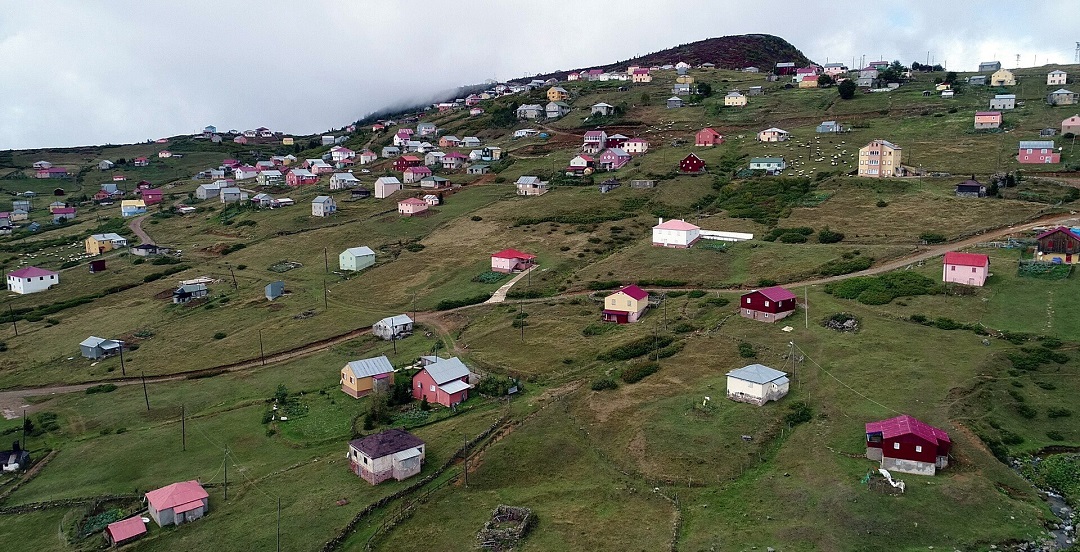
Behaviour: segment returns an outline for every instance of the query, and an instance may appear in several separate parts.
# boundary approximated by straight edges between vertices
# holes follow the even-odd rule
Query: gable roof
[[[113,542],[120,542],[147,533],[146,526],[140,515],[122,520],[111,523],[107,526],[106,530],[112,538]]]
[[[405,325],[413,323],[413,321],[407,314],[394,315],[396,316],[387,317],[377,322],[376,324],[383,325],[391,327]]]
[[[441,385],[449,381],[467,377],[470,373],[469,369],[456,357],[446,359],[440,359],[436,362],[428,365],[422,369],[430,375],[437,385]]]
[[[1053,149],[1055,146],[1054,142],[1049,140],[1044,141],[1019,141],[1019,149]]]
[[[345,253],[349,253],[355,256],[364,256],[375,255],[373,250],[366,246],[360,246],[356,247],[348,248],[342,252]]]
[[[423,441],[417,437],[401,429],[390,429],[351,441],[349,446],[373,459],[379,458],[424,445]]]
[[[741,368],[727,372],[727,376],[759,384],[764,384],[774,382],[778,384],[782,384],[788,382],[787,373],[770,368],[760,364],[752,364]]]
[[[399,204],[414,205],[426,205],[427,203],[421,199],[415,198],[406,198],[398,202]]]
[[[492,253],[492,258],[514,259],[532,259],[536,258],[536,255],[525,253],[512,248],[508,248],[493,254]]]
[[[628,285],[615,292],[618,293],[622,293],[638,301],[648,298],[649,294],[646,291],[635,285]]]
[[[312,203],[332,203],[334,199],[330,196],[323,196],[321,195],[316,197],[312,201]]]
[[[355,377],[360,378],[369,377],[395,372],[394,368],[385,355],[380,356],[367,359],[362,359],[348,362],[346,366],[352,372]]]
[[[978,267],[987,267],[990,263],[988,256],[984,254],[967,253],[959,252],[947,252],[944,256],[943,263],[947,265],[954,265]]]
[[[777,302],[796,298],[796,296],[791,292],[780,286],[774,286],[772,287],[764,288],[759,290],[755,290],[749,293],[757,292],[760,293],[768,299]]]
[[[1069,235],[1073,239],[1080,241],[1080,235],[1079,235],[1071,229],[1067,227],[1061,226],[1044,232],[1036,237],[1036,239],[1041,239],[1043,238],[1059,232],[1063,232]]]
[[[945,431],[920,421],[908,415],[903,415],[876,422],[865,423],[866,433],[881,433],[883,438],[887,439],[903,435],[914,435],[930,442],[950,442],[950,438]]]
[[[208,498],[208,494],[201,486],[197,480],[192,480],[183,482],[174,483],[165,487],[147,492],[146,499],[155,510],[160,511],[168,509],[176,509],[184,511],[189,511],[194,503],[202,504],[202,500]]]

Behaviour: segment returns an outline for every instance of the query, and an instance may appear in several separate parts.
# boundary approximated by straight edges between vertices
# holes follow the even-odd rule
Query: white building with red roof
[[[59,283],[59,273],[31,266],[29,266],[7,273],[7,286],[9,290],[19,294],[29,294],[47,290],[51,287]]]
[[[892,471],[922,475],[934,475],[938,469],[947,467],[951,444],[950,436],[943,430],[920,421],[908,415],[903,415],[890,419],[865,424],[867,449],[866,458],[880,462],[880,468]]]
[[[208,510],[208,494],[196,480],[173,483],[165,487],[148,492],[145,496],[147,501],[149,514],[159,526],[178,525],[182,523],[196,520],[204,516]]]
[[[943,261],[943,281],[980,287],[984,285],[989,273],[990,261],[988,255],[982,254],[955,252],[946,252]]]
[[[620,324],[633,323],[639,320],[649,305],[649,296],[648,292],[635,285],[628,285],[605,297],[604,306],[602,313],[602,321]]]
[[[415,216],[428,212],[429,205],[424,200],[413,197],[398,201],[397,207],[399,215],[406,216]]]
[[[526,253],[510,248],[497,252],[491,256],[491,270],[495,272],[508,273],[519,272],[530,269],[536,264],[536,255]]]
[[[652,242],[654,246],[670,247],[675,248],[690,248],[700,237],[700,227],[684,221],[675,219],[666,222],[661,218],[658,223],[652,230]]]

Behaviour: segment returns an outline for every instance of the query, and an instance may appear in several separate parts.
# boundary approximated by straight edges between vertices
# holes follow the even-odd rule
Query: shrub
[[[485,293],[466,298],[458,299],[445,299],[441,301],[436,305],[435,309],[442,311],[485,302],[491,297],[491,294]]]
[[[659,364],[652,362],[647,363],[636,364],[628,366],[621,371],[620,378],[626,383],[635,383],[659,370]]]
[[[1057,407],[1050,407],[1047,411],[1047,416],[1053,419],[1066,417],[1070,417],[1072,415],[1072,411],[1070,409]]]
[[[883,208],[888,206],[887,202],[883,200],[878,200],[875,205],[879,208]]]
[[[872,266],[874,259],[871,257],[853,257],[851,258],[833,259],[818,267],[818,273],[824,276],[838,276],[868,269]]]
[[[691,324],[686,322],[682,322],[675,325],[673,329],[674,333],[686,333],[694,331],[696,328]]]
[[[844,239],[844,234],[842,233],[830,230],[828,226],[826,226],[818,232],[818,242],[824,244],[838,243]]]
[[[617,326],[613,324],[590,324],[582,329],[582,335],[588,337],[601,335],[614,329]]]
[[[590,386],[592,390],[596,391],[600,391],[614,389],[618,387],[618,386],[614,379],[607,377],[602,377],[593,381]]]
[[[805,235],[793,232],[789,232],[784,234],[779,237],[779,241],[786,244],[806,243],[808,241]]]
[[[613,348],[599,354],[597,358],[603,361],[617,361],[628,360],[645,355],[656,349],[666,347],[671,344],[674,340],[671,336],[646,336]]]
[[[943,234],[931,232],[925,232],[919,235],[919,239],[929,244],[936,244],[943,243],[946,241],[946,237]]]
[[[687,297],[697,299],[705,296],[706,292],[702,290],[692,290],[687,293]]]
[[[1024,442],[1024,438],[1008,430],[1003,429],[1000,430],[1002,438],[1001,439],[1002,443],[1013,446],[1018,445]]]
[[[812,410],[809,404],[805,401],[796,401],[789,406],[789,412],[784,417],[784,421],[789,427],[793,427],[803,423],[809,422],[812,418]]]
[[[228,335],[224,332],[216,332],[212,337],[217,340],[223,339]]]
[[[1064,435],[1059,431],[1055,430],[1051,430],[1046,432],[1047,437],[1053,441],[1059,442],[1065,440]]]
[[[92,386],[87,388],[85,392],[87,394],[108,393],[116,390],[117,386],[110,383],[106,383]]]
[[[688,282],[683,280],[661,279],[645,279],[637,281],[637,285],[643,287],[679,287],[686,286]]]
[[[592,281],[587,284],[588,289],[596,291],[614,289],[622,286],[621,282],[613,280],[609,281]]]
[[[720,307],[724,307],[730,303],[730,299],[723,297],[712,297],[706,299],[703,303],[704,305]]]
[[[1037,417],[1037,410],[1033,407],[1026,403],[1016,403],[1015,408],[1018,414],[1027,419],[1033,419]]]
[[[1056,390],[1056,385],[1050,382],[1039,381],[1034,383],[1039,387],[1045,390]]]
[[[743,358],[753,358],[756,356],[756,352],[751,344],[746,342],[740,342],[738,346],[739,355]]]

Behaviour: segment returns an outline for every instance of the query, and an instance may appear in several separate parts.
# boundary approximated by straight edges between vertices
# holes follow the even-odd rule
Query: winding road
[[[142,221],[147,218],[150,214],[144,214],[133,218],[129,224],[129,227],[132,231],[140,240],[141,244],[152,245],[156,245],[152,238],[142,229]]]

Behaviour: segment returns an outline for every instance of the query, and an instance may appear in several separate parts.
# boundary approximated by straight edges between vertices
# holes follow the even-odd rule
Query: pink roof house
[[[984,285],[989,272],[990,261],[987,255],[970,253],[954,252],[946,252],[943,261],[943,281],[980,287]]]
[[[467,156],[458,152],[452,152],[452,153],[445,155],[441,158],[441,162],[444,169],[451,170],[455,170],[464,167],[468,160]]]
[[[604,147],[607,140],[607,135],[604,131],[598,130],[586,132],[583,139],[583,151],[586,153],[599,153]]]
[[[1002,114],[998,111],[980,111],[975,113],[974,126],[975,129],[982,129],[999,128],[1002,123]]]
[[[163,199],[163,193],[161,189],[143,189],[139,191],[143,200],[146,205],[151,205],[161,203]]]
[[[148,513],[157,522],[159,526],[176,525],[201,518],[208,511],[208,494],[196,480],[172,484],[168,486],[148,492],[145,496],[148,504]]]
[[[404,216],[415,216],[427,212],[429,207],[428,203],[421,199],[415,198],[408,198],[398,202],[398,214]]]
[[[652,228],[653,233],[652,242],[654,246],[678,248],[689,248],[700,239],[700,227],[682,220],[673,219],[666,222],[661,218],[658,224]]]
[[[420,182],[425,177],[433,175],[431,169],[426,166],[420,165],[422,166],[408,167],[403,173],[403,182],[407,184]]]
[[[616,170],[620,168],[630,161],[631,156],[620,148],[610,148],[602,153],[599,158],[599,163],[600,167],[606,170]]]
[[[496,253],[491,256],[491,270],[495,272],[509,273],[516,272],[520,272],[528,269],[535,265],[536,256],[513,249],[505,249]]]
[[[710,127],[706,127],[696,133],[695,138],[695,146],[700,147],[713,146],[718,145],[723,143],[723,139],[720,133]]]
[[[146,534],[147,530],[141,516],[135,516],[130,518],[112,523],[108,525],[105,531],[105,536],[110,545],[117,546],[131,541],[142,535]]]
[[[144,167],[149,165],[149,159],[145,157],[136,157],[133,163],[135,167]]]
[[[607,322],[613,322],[618,324],[635,323],[649,306],[649,296],[648,292],[635,285],[628,285],[605,297],[601,320]]]

